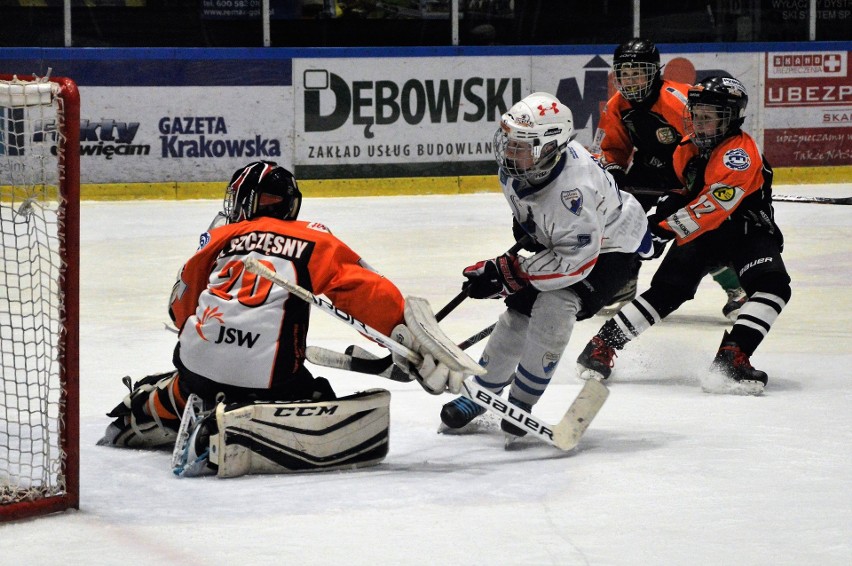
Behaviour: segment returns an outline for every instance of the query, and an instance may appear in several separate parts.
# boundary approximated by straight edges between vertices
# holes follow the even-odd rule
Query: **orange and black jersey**
[[[660,222],[660,226],[674,232],[678,244],[686,243],[718,228],[728,221],[746,222],[756,228],[762,228],[774,233],[777,229],[771,204],[771,192],[772,170],[765,161],[754,139],[746,133],[741,132],[725,139],[706,156],[699,155],[698,148],[691,142],[684,143],[674,152],[674,165],[684,186],[689,187],[689,203]],[[698,169],[697,180],[691,173]]]
[[[665,171],[673,183],[672,155],[683,136],[683,112],[689,85],[663,80],[659,95],[652,104],[632,104],[619,93],[610,98],[602,112],[593,147],[593,153],[600,153],[604,164],[617,164],[626,170],[632,161],[644,167]]]
[[[394,326],[403,320],[404,299],[394,284],[366,266],[358,255],[320,224],[263,217],[213,229],[202,237],[202,245],[184,266],[172,294],[170,313],[180,332],[179,360],[187,370],[219,383],[255,389],[269,389],[303,370],[310,305],[271,282],[244,269],[244,258],[253,257],[285,278],[317,294],[327,296],[336,307],[385,334],[390,334]]]

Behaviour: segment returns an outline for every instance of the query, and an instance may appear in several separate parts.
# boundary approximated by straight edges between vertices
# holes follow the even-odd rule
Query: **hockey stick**
[[[608,390],[603,384],[594,380],[588,380],[577,398],[556,426],[541,422],[528,412],[521,409],[478,385],[474,381],[473,376],[463,382],[462,394],[487,410],[514,421],[517,426],[543,441],[565,451],[573,449],[608,396]],[[245,258],[246,269],[286,289],[299,298],[319,308],[331,316],[367,335],[381,344],[415,363],[419,363],[422,359],[419,354],[386,336],[337,308],[329,302],[319,298],[309,291],[285,279],[253,258]]]
[[[830,197],[810,196],[788,195],[775,194],[772,198],[774,201],[789,202],[796,202],[820,204],[852,205],[852,196],[846,197]]]
[[[339,320],[356,328],[357,331],[369,337],[390,350],[406,358],[415,364],[419,364],[423,360],[420,355],[369,326],[365,323],[342,311],[328,301],[318,297],[311,292],[299,286],[280,276],[254,258],[248,256],[244,261],[247,270],[269,280],[285,289],[302,300],[318,308],[322,311]]]
[[[348,347],[344,353],[316,346],[308,346],[305,357],[314,364],[333,368],[372,374],[395,381],[404,382],[414,381],[414,377],[410,375],[392,363],[380,371],[360,371],[355,367],[363,367],[369,362],[382,359],[372,353],[354,345]],[[461,350],[465,350],[487,337],[492,333],[496,325],[496,323],[485,328],[457,345]]]
[[[846,197],[832,197],[810,196],[773,194],[771,200],[781,202],[795,202],[819,204],[852,205],[852,196]],[[643,195],[660,196],[667,191],[641,187],[624,187],[624,191],[632,194]]]
[[[352,355],[355,350],[355,346],[350,346],[344,354],[322,348],[310,346],[306,353],[307,359],[315,364],[362,373],[378,375],[398,381],[411,381],[402,379],[401,370],[395,373],[392,367],[392,356],[387,356],[380,358],[373,356],[368,358]],[[466,290],[462,290],[454,298],[435,314],[436,321],[441,321],[467,298]],[[518,240],[505,254],[516,254],[525,246],[533,241],[531,236],[527,235]],[[458,345],[463,349],[467,348],[490,334],[493,329],[492,325],[486,334],[478,333],[479,338],[466,346]]]

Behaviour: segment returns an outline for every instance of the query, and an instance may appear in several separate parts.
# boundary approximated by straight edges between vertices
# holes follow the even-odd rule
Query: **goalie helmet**
[[[553,96],[543,92],[535,92],[511,107],[501,118],[499,127],[494,136],[494,150],[496,160],[502,171],[513,178],[535,184],[544,180],[557,164],[568,143],[574,137],[573,118],[570,109]]]
[[[739,80],[727,77],[715,76],[703,80],[689,89],[687,103],[684,109],[684,132],[701,149],[711,149],[720,143],[723,139],[739,132],[744,120],[748,97],[745,87]]]
[[[634,38],[615,49],[613,67],[615,75],[615,86],[625,99],[632,102],[640,102],[648,99],[661,83],[660,70],[660,54],[656,46],[650,40],[639,38]]]
[[[302,197],[295,178],[291,172],[271,161],[257,161],[236,170],[226,190],[223,211],[229,223],[233,223],[265,216],[286,220],[295,220],[299,213]]]

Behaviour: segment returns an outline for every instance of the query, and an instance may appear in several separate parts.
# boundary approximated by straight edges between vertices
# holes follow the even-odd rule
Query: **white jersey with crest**
[[[647,229],[646,217],[641,206],[633,196],[618,190],[612,177],[602,169],[592,155],[576,141],[570,141],[546,184],[533,186],[511,178],[501,170],[500,179],[503,191],[519,224],[547,249],[532,256],[520,259],[520,266],[528,276],[530,284],[540,291],[548,291],[567,287],[584,279],[594,267],[600,254],[614,252],[632,253],[638,250]]]

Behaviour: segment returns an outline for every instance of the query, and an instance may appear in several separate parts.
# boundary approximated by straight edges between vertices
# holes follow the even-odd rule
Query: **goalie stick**
[[[610,391],[600,382],[593,379],[588,380],[578,396],[558,423],[553,425],[543,422],[528,412],[504,400],[497,395],[475,383],[475,377],[470,377],[462,384],[462,394],[481,407],[504,418],[512,419],[517,426],[525,430],[531,435],[566,452],[576,447],[581,437],[607,398]],[[422,360],[420,355],[337,308],[329,302],[319,298],[309,291],[285,279],[253,258],[245,258],[246,269],[283,287],[299,298],[319,308],[331,316],[357,329],[391,350],[405,357],[416,364]],[[478,365],[474,368],[468,366],[469,373],[477,374],[482,372],[482,368]],[[426,332],[434,332],[438,322],[433,318],[434,328],[423,327]]]
[[[403,377],[404,373],[401,369],[394,370],[392,356],[379,357],[371,355],[367,357],[351,355],[355,351],[356,346],[350,346],[344,354],[318,347],[311,346],[307,348],[306,356],[308,361],[320,365],[362,373],[378,375],[397,381],[412,381]],[[462,290],[434,316],[437,321],[441,321],[467,298],[466,290]],[[505,254],[516,254],[525,246],[533,242],[533,238],[529,235],[524,235]],[[493,331],[494,325],[475,335],[476,339],[465,346],[458,345],[463,350],[489,335]],[[360,353],[366,351],[359,348]]]
[[[404,382],[412,382],[414,378],[394,364],[387,367],[381,368],[377,371],[367,363],[383,359],[368,351],[352,344],[342,353],[332,350],[316,346],[308,346],[305,357],[311,362],[318,365],[361,373],[372,374],[395,381]],[[461,350],[465,350],[487,337],[492,333],[497,323],[483,329],[457,345]]]
[[[316,307],[333,317],[353,327],[358,331],[374,340],[383,346],[417,364],[422,363],[422,357],[417,353],[369,326],[363,322],[335,307],[331,302],[321,298],[304,288],[282,277],[252,257],[247,257],[244,261],[247,270],[269,280],[285,289],[302,300]]]

